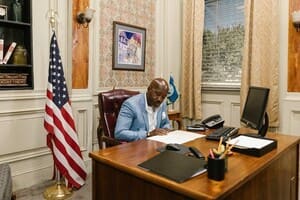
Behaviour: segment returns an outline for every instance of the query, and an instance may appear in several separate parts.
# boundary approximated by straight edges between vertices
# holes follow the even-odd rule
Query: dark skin
[[[149,86],[148,87],[146,95],[148,106],[150,106],[154,109],[159,107],[166,97],[168,93],[169,89],[169,87],[167,81],[161,78],[157,78],[153,80],[152,80]],[[149,136],[160,135],[166,135],[170,130],[168,129],[158,128],[149,132]]]

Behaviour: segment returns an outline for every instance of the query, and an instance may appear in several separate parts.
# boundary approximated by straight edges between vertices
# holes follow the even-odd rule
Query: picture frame
[[[8,18],[7,19],[8,6],[4,5],[0,5],[0,19],[7,20]]]
[[[113,24],[113,51],[112,70],[126,70],[141,71],[145,71],[145,60],[146,38],[146,28],[128,24],[122,22],[114,21]]]

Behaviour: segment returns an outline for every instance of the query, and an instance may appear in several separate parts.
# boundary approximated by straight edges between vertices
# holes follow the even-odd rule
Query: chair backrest
[[[98,101],[100,116],[100,120],[101,126],[103,130],[103,134],[108,137],[113,138],[114,138],[114,132],[117,119],[119,112],[123,102],[130,97],[139,94],[139,92],[137,91],[133,91],[122,89],[115,89],[108,91],[99,93],[98,97]]]

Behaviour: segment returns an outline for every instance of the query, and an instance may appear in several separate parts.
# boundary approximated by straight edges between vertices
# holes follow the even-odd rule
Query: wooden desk
[[[201,174],[182,183],[178,183],[163,177],[139,168],[137,165],[142,162],[157,154],[156,148],[166,145],[155,141],[144,140],[123,144],[110,148],[98,151],[92,152],[88,155],[92,158],[92,190],[94,200],[105,199],[128,199],[132,200],[137,199],[170,199],[174,200],[189,199],[212,199],[249,200],[247,199],[256,200],[261,199],[268,200],[298,199],[298,167],[299,137],[268,133],[268,137],[278,140],[278,148],[261,157],[253,157],[237,153],[228,158],[228,170],[223,181],[214,181],[207,178],[207,173]],[[219,144],[213,141],[206,141],[204,137],[187,143],[188,146],[194,146],[207,156],[208,154],[208,148],[215,147]]]
[[[178,129],[181,130],[182,126],[181,125],[181,113],[179,111],[173,110],[169,110],[168,112],[168,116],[169,120],[174,121],[176,121],[178,125]]]

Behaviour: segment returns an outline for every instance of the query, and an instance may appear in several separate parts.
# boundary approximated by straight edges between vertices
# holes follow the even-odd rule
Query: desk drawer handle
[[[296,199],[296,195],[298,194],[295,194],[296,184],[296,177],[294,176],[290,178],[290,200],[292,200]]]

